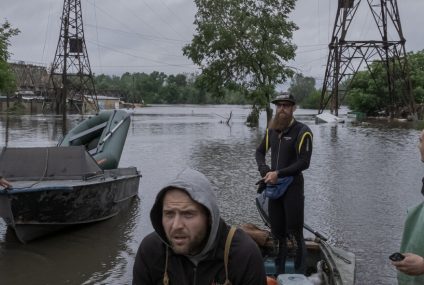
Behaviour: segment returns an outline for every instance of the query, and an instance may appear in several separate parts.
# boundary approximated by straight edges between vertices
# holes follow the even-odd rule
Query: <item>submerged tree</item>
[[[218,96],[223,96],[223,89],[238,89],[252,98],[254,103],[250,119],[251,125],[258,125],[259,112],[264,108],[267,112],[267,121],[271,118],[272,112],[269,106],[270,101],[274,93],[275,85],[283,83],[294,74],[293,70],[285,64],[289,60],[294,59],[296,46],[291,42],[294,30],[298,28],[288,17],[295,5],[296,0],[258,0],[254,1],[236,0],[194,0],[198,10],[195,17],[196,33],[191,42],[183,48],[183,53],[195,63],[201,67],[202,75],[208,90],[212,91]]]

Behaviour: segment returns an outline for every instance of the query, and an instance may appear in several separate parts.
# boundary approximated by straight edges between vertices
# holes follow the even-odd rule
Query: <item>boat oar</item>
[[[314,230],[309,226],[306,224],[304,224],[303,227],[307,230],[312,233],[319,238],[324,241],[326,241],[329,239],[327,238],[320,233]]]
[[[101,144],[102,144],[110,138],[113,134],[120,126],[128,117],[127,117],[123,119],[112,129],[112,130],[107,133],[107,134],[100,143]]]

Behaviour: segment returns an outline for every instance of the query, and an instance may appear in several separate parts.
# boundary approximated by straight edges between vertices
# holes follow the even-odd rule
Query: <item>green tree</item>
[[[345,84],[350,85],[346,100],[349,108],[354,111],[359,111],[367,114],[368,115],[375,115],[384,110],[385,110],[385,106],[389,105],[388,91],[386,79],[385,70],[381,63],[374,62],[370,67],[371,73],[369,70],[357,72],[354,78],[349,82],[342,83]]]
[[[308,96],[303,99],[301,103],[301,107],[307,109],[319,109],[320,107],[321,91],[319,90],[315,90],[308,94]]]
[[[13,91],[16,87],[15,85],[14,76],[7,62],[9,58],[10,54],[8,48],[10,45],[10,38],[20,33],[19,29],[12,28],[11,24],[7,20],[2,24],[0,26],[0,92],[5,92],[9,93]]]
[[[364,93],[362,90],[358,89],[353,89],[349,91],[350,95],[348,99],[349,108],[356,111],[360,111],[370,115],[376,115],[381,109],[381,102],[379,97],[374,94],[370,93]]]
[[[0,60],[0,95],[2,92],[9,93],[14,92],[14,88],[16,88],[15,84],[15,80],[14,76],[7,63],[7,62]]]
[[[153,103],[158,102],[159,98],[159,94],[161,89],[164,85],[167,78],[167,76],[165,73],[161,72],[153,71],[149,76],[145,77],[143,77],[141,82],[140,83],[139,88],[143,90],[142,100],[145,102],[151,102]]]
[[[350,86],[350,90],[347,95],[347,102],[350,109],[363,112],[372,115],[383,112],[389,114],[393,112],[398,116],[403,116],[407,115],[406,109],[408,108],[407,87],[402,80],[395,80],[395,94],[392,99],[389,95],[386,70],[383,64],[378,61],[374,61],[370,66],[370,70],[357,72],[353,80],[342,83]],[[424,50],[415,53],[411,52],[407,54],[407,58],[409,65],[409,72],[411,83],[411,90],[413,98],[418,105],[419,116],[422,117],[424,111],[422,105],[424,102]],[[402,73],[398,64],[391,63],[390,68],[400,74]]]
[[[424,49],[415,53],[408,53],[408,60],[410,67],[410,75],[412,86],[412,93],[417,104],[424,104]]]
[[[277,0],[260,0],[256,1],[234,0],[194,0],[198,10],[195,17],[195,22],[197,34],[193,37],[192,42],[183,48],[183,53],[202,69],[202,78],[205,82],[208,90],[213,91],[215,95],[223,97],[225,89],[238,90],[243,94],[247,94],[253,105],[251,120],[251,124],[258,125],[259,112],[262,108],[267,110],[267,120],[271,119],[272,113],[269,104],[274,93],[275,85],[284,83],[295,72],[284,63],[295,57],[295,45],[291,42],[296,25],[288,19],[289,14],[294,8],[296,0],[281,1]]]
[[[135,88],[135,81],[134,74],[130,74],[129,72],[125,72],[125,73],[121,75],[118,86],[118,88],[126,97],[128,102],[134,102],[135,100],[135,96],[134,92]]]
[[[95,76],[95,78],[96,90],[100,91],[104,91],[114,89],[113,86],[111,77],[108,75],[100,74],[102,75]]]
[[[315,84],[315,79],[312,77],[306,77],[299,73],[294,76],[292,80],[289,88],[289,92],[293,95],[297,102],[303,107],[306,107],[301,103],[308,97],[314,95],[316,91]]]
[[[183,87],[187,86],[187,79],[186,75],[182,74],[177,74],[176,76],[172,75],[168,76],[167,82],[169,83],[167,84],[175,84],[176,86]]]

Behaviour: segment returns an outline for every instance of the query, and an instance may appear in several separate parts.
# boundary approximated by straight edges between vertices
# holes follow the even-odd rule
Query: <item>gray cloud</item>
[[[126,71],[150,73],[155,70],[171,74],[196,72],[197,68],[182,54],[181,48],[190,41],[194,32],[193,22],[196,9],[193,0],[82,0],[85,34],[91,66],[94,73],[98,74],[102,73],[119,75]],[[51,0],[26,1],[22,0],[1,0],[0,22],[7,18],[13,25],[21,30],[21,34],[12,40],[12,60],[19,60],[48,66],[53,60],[58,40],[63,1]],[[307,76],[312,76],[318,79],[323,79],[328,50],[328,44],[334,23],[337,0],[298,0],[296,9],[291,15],[293,20],[299,27],[294,36],[294,41],[298,47],[296,60],[288,63]],[[424,48],[424,38],[420,34],[418,27],[422,26],[423,19],[417,15],[424,10],[424,0],[399,0],[398,2],[404,35],[407,41],[406,46],[407,51],[417,51]],[[357,23],[351,27],[351,36],[361,38],[372,37],[372,23],[366,1],[362,0],[363,11],[357,14]]]

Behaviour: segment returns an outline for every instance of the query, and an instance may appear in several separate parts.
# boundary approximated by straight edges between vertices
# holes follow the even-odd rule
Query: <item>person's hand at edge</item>
[[[418,255],[411,253],[404,253],[402,254],[406,257],[401,261],[392,261],[392,263],[396,268],[398,270],[408,275],[413,275],[415,276],[424,274],[424,258]]]
[[[0,177],[0,186],[5,187],[3,188],[7,189],[12,187],[12,184],[4,178],[2,177]]]

